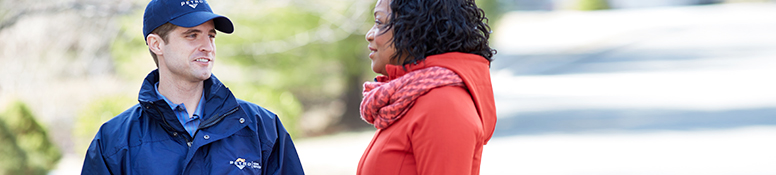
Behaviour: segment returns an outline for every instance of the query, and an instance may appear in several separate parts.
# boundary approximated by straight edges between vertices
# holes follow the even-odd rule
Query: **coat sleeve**
[[[275,121],[277,136],[278,136],[273,147],[268,161],[264,170],[267,171],[263,174],[274,175],[303,175],[304,173],[303,169],[293,142],[290,136],[286,130],[283,126],[278,117],[275,117]]]
[[[101,144],[100,133],[98,133],[92,141],[86,153],[86,155],[81,172],[82,175],[105,175],[112,174],[109,169],[108,165],[105,160],[103,156],[103,145]]]
[[[447,88],[432,91],[427,94],[426,100],[418,99],[413,109],[419,120],[412,129],[410,137],[417,166],[418,174],[431,175],[466,175],[477,174],[482,145],[480,138],[482,131],[477,113],[472,101],[463,99],[470,99],[465,91],[461,88],[445,87]]]

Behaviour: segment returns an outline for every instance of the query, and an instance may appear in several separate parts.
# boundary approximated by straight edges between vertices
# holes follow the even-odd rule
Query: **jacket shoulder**
[[[444,127],[452,127],[460,129],[468,128],[469,129],[480,130],[481,122],[474,103],[468,92],[463,87],[457,86],[447,86],[433,89],[426,94],[418,98],[412,108],[407,113],[405,117],[414,116],[409,118],[424,125],[431,124],[433,128]],[[447,125],[435,125],[440,123],[444,123]]]
[[[107,156],[109,156],[117,151],[114,149],[120,149],[128,145],[127,141],[129,136],[133,129],[133,127],[137,127],[137,122],[142,115],[142,107],[138,104],[136,104],[104,123],[103,123],[95,137],[94,140],[101,142],[105,146],[103,152]]]
[[[270,111],[265,108],[251,102],[245,101],[246,100],[237,99],[238,103],[242,109],[244,109],[248,114],[252,116],[256,116],[261,118],[265,118],[274,119],[276,116],[276,114]]]
[[[120,131],[129,129],[130,123],[137,120],[141,116],[142,112],[142,108],[139,104],[135,104],[135,105],[131,107],[109,120],[104,123],[101,127],[99,132],[105,135],[109,135],[114,136]]]
[[[245,112],[249,117],[250,115],[252,119],[256,124],[251,126],[257,133],[259,135],[260,141],[262,144],[262,148],[266,150],[271,150],[277,139],[281,136],[287,135],[288,134],[276,114],[256,104],[246,101],[237,98],[237,100],[240,106]]]
[[[265,108],[253,103],[239,99],[237,99],[240,106],[251,119],[257,124],[255,130],[264,130],[265,133],[273,133],[271,137],[275,138],[278,132],[278,129],[282,128],[282,124],[280,124],[278,116],[274,113],[270,111]]]
[[[449,111],[449,113],[461,113],[461,111],[476,111],[474,107],[474,103],[469,92],[465,88],[458,86],[446,86],[432,89],[428,92],[417,99],[413,109],[417,108],[423,111],[431,112],[435,113]]]

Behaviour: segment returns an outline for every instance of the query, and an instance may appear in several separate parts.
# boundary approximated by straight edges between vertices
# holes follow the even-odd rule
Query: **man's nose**
[[[200,45],[200,51],[207,52],[211,52],[214,50],[215,46],[214,40],[208,37],[204,37],[199,41]]]

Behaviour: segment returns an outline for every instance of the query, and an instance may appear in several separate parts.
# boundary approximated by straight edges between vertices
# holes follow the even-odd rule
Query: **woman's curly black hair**
[[[401,61],[400,65],[422,62],[427,56],[451,52],[459,52],[475,54],[482,56],[490,62],[496,51],[488,46],[488,41],[491,31],[483,10],[477,7],[474,0],[394,0],[390,3],[391,15],[386,27],[388,29],[393,28],[393,42],[396,52],[391,58]]]

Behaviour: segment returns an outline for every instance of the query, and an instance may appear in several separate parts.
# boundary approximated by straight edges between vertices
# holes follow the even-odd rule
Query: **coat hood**
[[[451,52],[442,54],[429,56],[423,61],[417,64],[410,64],[403,67],[394,65],[386,65],[386,70],[388,74],[388,79],[394,79],[402,76],[414,70],[422,69],[428,67],[437,66],[446,68],[452,70],[460,76],[469,91],[477,109],[483,128],[484,133],[483,137],[486,144],[492,136],[495,129],[495,125],[497,120],[495,104],[490,74],[490,62],[480,55],[457,52]]]

